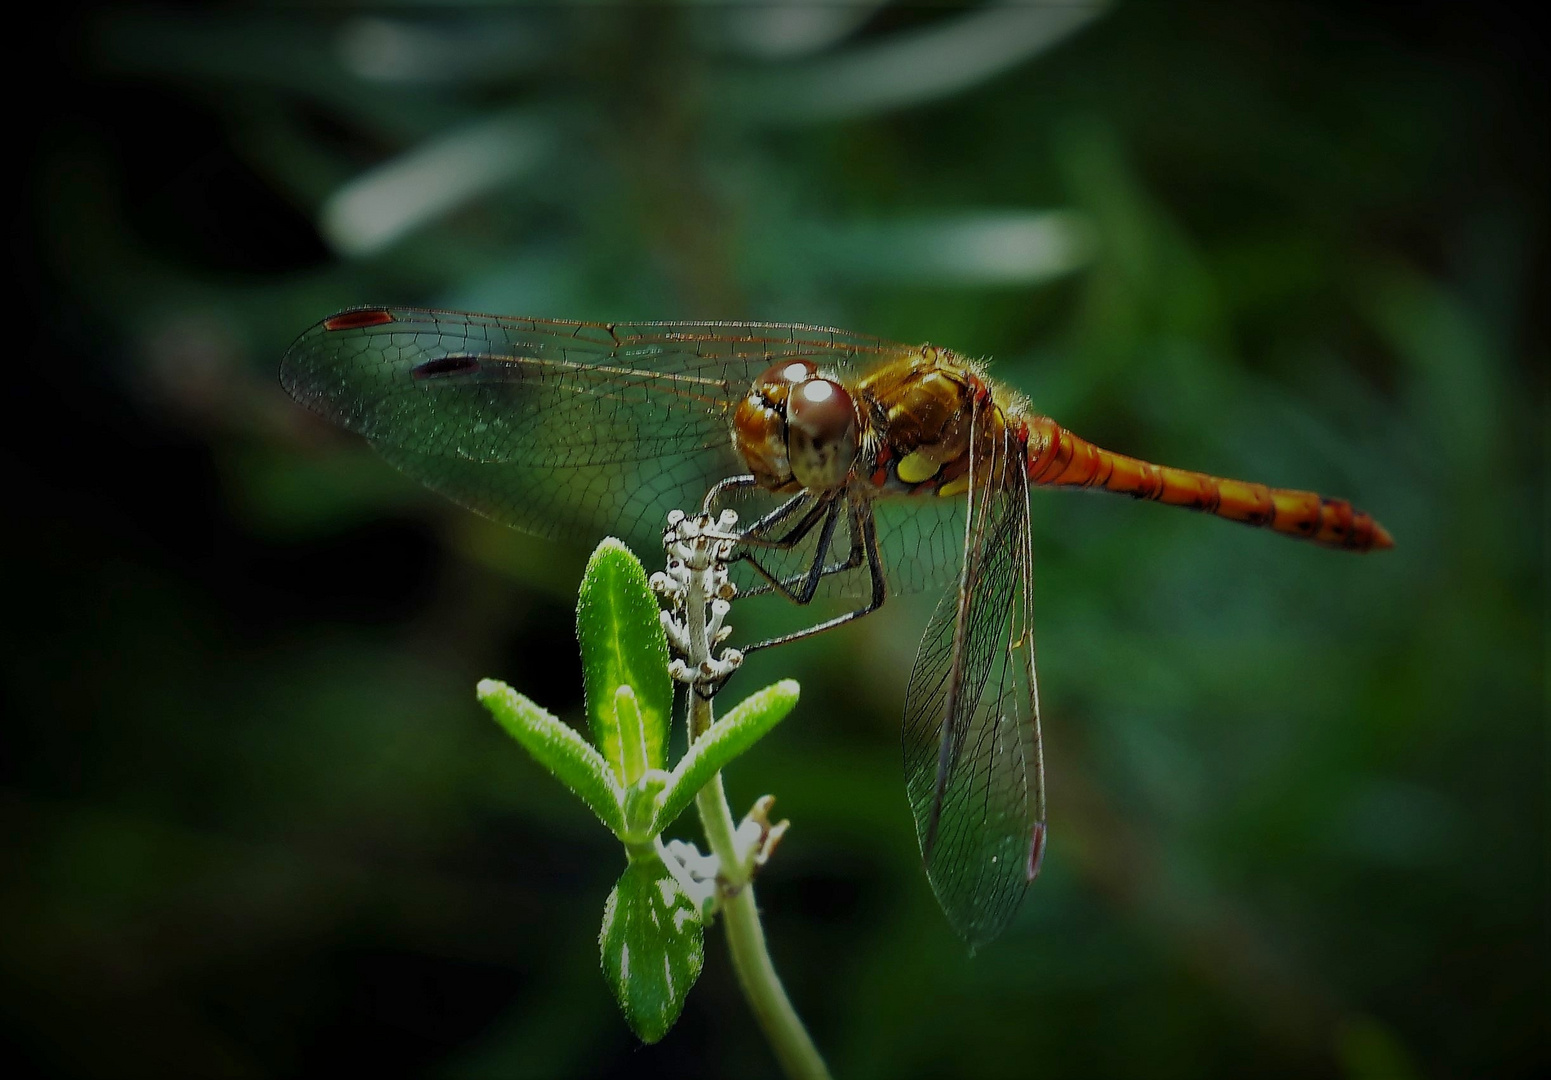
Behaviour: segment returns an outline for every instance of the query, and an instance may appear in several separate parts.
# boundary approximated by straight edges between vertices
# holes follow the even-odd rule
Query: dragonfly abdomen
[[[1035,486],[1096,488],[1199,511],[1328,547],[1358,552],[1393,547],[1391,535],[1368,514],[1355,509],[1345,499],[1327,498],[1312,492],[1276,488],[1148,462],[1106,450],[1070,432],[1046,416],[1028,420],[1028,478]]]

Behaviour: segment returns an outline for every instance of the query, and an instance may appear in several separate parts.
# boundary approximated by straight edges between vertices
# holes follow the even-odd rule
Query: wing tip
[[[1033,882],[1041,870],[1046,848],[1047,828],[1045,821],[1039,821],[1034,824],[1030,838],[1030,843],[1026,868],[1026,882]]]

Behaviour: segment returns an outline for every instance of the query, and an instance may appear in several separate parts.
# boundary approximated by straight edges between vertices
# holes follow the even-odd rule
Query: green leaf
[[[800,688],[796,681],[787,679],[773,684],[751,695],[718,721],[692,745],[673,771],[653,831],[660,833],[692,802],[696,794],[713,776],[750,747],[789,713],[798,701]]]
[[[627,684],[618,687],[614,695],[614,711],[618,726],[621,751],[621,781],[626,788],[631,787],[643,776],[649,767],[649,755],[648,738],[640,711],[638,700],[632,687]]]
[[[688,992],[700,974],[703,964],[702,925],[693,903],[670,874],[655,851],[649,851],[631,861],[606,902],[600,937],[601,967],[631,1028],[646,1044],[661,1040],[679,1016]]]
[[[583,578],[577,613],[577,631],[582,653],[587,709],[596,742],[620,784],[627,785],[639,778],[636,762],[644,755],[644,768],[664,768],[674,688],[667,671],[668,648],[659,617],[659,607],[641,563],[617,539],[604,540],[593,553]],[[621,686],[631,687],[639,714],[639,735],[632,733],[630,753],[625,752],[617,709],[617,694]]]
[[[573,729],[502,682],[486,678],[477,685],[477,696],[499,724],[523,746],[537,762],[549,771],[584,802],[612,832],[620,834],[624,828],[622,809],[623,792],[603,757]]]

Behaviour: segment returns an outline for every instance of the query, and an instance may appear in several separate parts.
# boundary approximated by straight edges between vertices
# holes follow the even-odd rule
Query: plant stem
[[[719,884],[721,911],[733,964],[743,993],[787,1076],[807,1080],[828,1080],[830,1073],[786,993],[768,952],[751,879],[734,840],[735,827],[719,772],[695,797],[706,839],[724,869]],[[710,726],[710,704],[691,689],[688,695],[692,731]]]
[[[707,841],[719,864],[718,891],[731,956],[741,989],[785,1073],[796,1080],[830,1080],[826,1065],[787,996],[767,949],[752,882],[752,864],[737,847],[736,829],[719,771],[696,795],[696,805]],[[698,669],[709,658],[711,645],[708,639],[706,612],[709,599],[705,591],[703,573],[691,574],[684,607],[691,668]],[[696,685],[687,689],[687,727],[691,741],[702,736],[712,723],[712,703],[701,695]]]

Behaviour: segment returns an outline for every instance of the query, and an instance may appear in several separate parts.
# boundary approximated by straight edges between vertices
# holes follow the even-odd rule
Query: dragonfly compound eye
[[[785,359],[772,364],[755,381],[750,393],[738,406],[733,419],[734,444],[749,470],[765,489],[781,492],[794,492],[803,485],[794,477],[792,465],[788,457],[787,408],[794,388],[816,377],[817,369],[812,362],[802,359]]]
[[[860,428],[852,398],[841,385],[828,379],[812,378],[792,388],[786,408],[788,454],[793,472],[799,483],[811,490],[831,489],[844,483],[856,459],[860,445]]]
[[[757,383],[752,391],[739,403],[733,418],[733,442],[745,465],[762,487],[772,491],[795,491],[797,487],[787,453],[784,391],[780,400],[774,400],[769,388]]]
[[[800,359],[792,359],[779,362],[768,368],[758,379],[758,384],[778,394],[791,387],[816,377],[817,369],[811,361]]]

